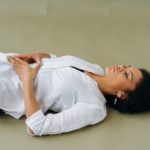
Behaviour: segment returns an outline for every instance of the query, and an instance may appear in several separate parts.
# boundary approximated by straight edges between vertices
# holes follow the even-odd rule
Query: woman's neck
[[[105,76],[101,76],[96,74],[94,74],[90,72],[85,71],[87,72],[84,73],[88,75],[96,81],[101,92],[105,95],[115,95],[114,89],[113,91],[110,87],[110,83],[109,85],[107,78]]]
[[[110,87],[108,83],[106,78],[104,77],[106,76],[96,76],[95,79],[98,84],[100,91],[105,95],[113,95],[114,92]]]

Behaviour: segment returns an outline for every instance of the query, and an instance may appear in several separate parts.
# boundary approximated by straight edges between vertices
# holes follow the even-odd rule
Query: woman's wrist
[[[28,87],[26,86],[31,86],[33,83],[33,79],[27,79],[22,81],[23,88]]]

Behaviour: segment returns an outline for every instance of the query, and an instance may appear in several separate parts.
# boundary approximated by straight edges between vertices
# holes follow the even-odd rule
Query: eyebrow
[[[134,72],[130,71],[131,76],[131,80],[133,80],[133,73]]]

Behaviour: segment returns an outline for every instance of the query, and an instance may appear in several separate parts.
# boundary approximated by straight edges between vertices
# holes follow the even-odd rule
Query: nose
[[[118,66],[117,67],[118,72],[119,71],[123,71],[126,67],[127,66],[120,65]]]

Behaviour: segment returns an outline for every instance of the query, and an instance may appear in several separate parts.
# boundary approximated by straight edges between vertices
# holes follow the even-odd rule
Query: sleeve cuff
[[[33,123],[39,120],[39,118],[43,118],[44,116],[44,115],[41,109],[40,109],[34,113],[29,117],[26,119],[26,124],[28,125],[30,125],[35,124]]]
[[[27,131],[29,135],[34,136],[34,127],[35,123],[37,123],[39,119],[40,121],[42,117],[43,119],[44,115],[41,109],[40,109],[34,113],[29,117],[26,119]]]

